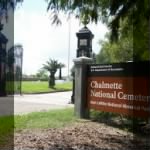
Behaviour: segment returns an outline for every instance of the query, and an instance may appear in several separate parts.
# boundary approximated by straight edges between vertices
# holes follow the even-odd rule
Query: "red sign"
[[[118,73],[121,76],[117,76],[116,72],[115,75],[111,76],[111,72],[109,72],[109,74],[107,70],[107,75],[103,76],[104,72],[99,76],[98,74],[93,76],[92,75],[88,77],[88,87],[87,91],[88,95],[87,94],[88,102],[88,108],[102,111],[118,113],[130,116],[138,117],[147,118],[150,116],[150,80],[149,76],[145,76],[141,75],[137,76],[133,76],[129,75],[130,76],[123,76],[125,75],[120,73],[125,69],[123,67],[122,70],[120,68]],[[108,68],[105,65],[105,69]],[[99,67],[102,69],[103,68],[104,69],[103,67]],[[113,73],[114,75],[114,70]],[[109,70],[110,71],[110,67]]]

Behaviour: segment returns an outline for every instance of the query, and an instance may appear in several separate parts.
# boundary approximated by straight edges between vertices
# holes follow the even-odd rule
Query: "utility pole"
[[[69,14],[68,23],[68,81],[69,79],[70,74],[69,76],[70,73],[70,48],[71,34],[71,19]]]

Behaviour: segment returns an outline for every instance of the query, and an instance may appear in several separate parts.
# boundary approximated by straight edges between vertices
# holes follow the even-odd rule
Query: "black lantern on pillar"
[[[91,58],[93,58],[92,49],[92,40],[94,36],[90,30],[86,27],[87,21],[85,20],[86,22],[83,24],[85,25],[81,30],[80,29],[78,33],[76,33],[78,39],[77,48],[77,57],[80,57],[85,56]],[[74,103],[75,99],[74,100],[75,88],[75,75],[73,71],[73,89],[71,99],[71,103]]]
[[[76,34],[78,39],[78,43],[77,56],[78,57],[84,56],[92,58],[92,40],[94,36],[90,30],[85,26],[77,33]]]
[[[0,96],[6,96],[6,45],[8,41],[8,40],[5,36],[5,35],[1,33],[2,28],[3,30],[3,26],[0,22]]]

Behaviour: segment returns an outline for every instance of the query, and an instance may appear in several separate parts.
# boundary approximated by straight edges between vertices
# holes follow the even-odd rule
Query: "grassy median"
[[[48,81],[23,81],[22,84],[22,90],[21,90],[23,94],[41,93],[51,92],[62,91],[67,91],[72,90],[72,82],[57,83],[54,87],[55,88],[49,88],[48,85]],[[15,82],[7,82],[7,91],[8,93],[12,93],[13,89],[14,90],[19,92],[20,91],[17,86],[17,83]]]
[[[54,88],[49,88],[48,86],[48,82],[40,81],[33,81],[35,82],[29,81],[25,81],[23,82],[22,83],[22,93],[36,93],[40,92],[38,93],[45,92],[60,91],[67,90],[71,90],[72,88],[72,82],[68,82],[60,83],[56,84]]]

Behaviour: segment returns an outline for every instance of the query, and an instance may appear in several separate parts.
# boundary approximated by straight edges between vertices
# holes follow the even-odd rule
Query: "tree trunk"
[[[54,73],[50,73],[52,74],[49,76],[49,88],[54,88],[55,84],[55,78]]]
[[[51,86],[51,77],[49,75],[49,82],[48,80],[49,84],[49,89]]]
[[[59,78],[61,81],[62,77],[62,71],[60,66],[59,71]]]

